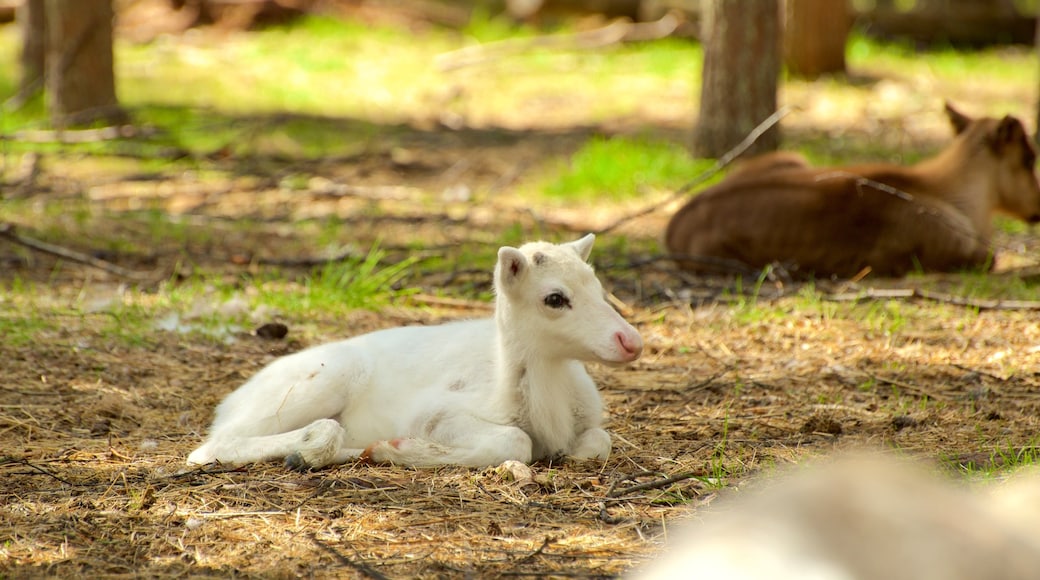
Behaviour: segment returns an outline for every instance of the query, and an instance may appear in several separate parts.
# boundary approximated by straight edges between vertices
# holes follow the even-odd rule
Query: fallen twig
[[[547,536],[543,539],[543,543],[533,552],[529,554],[517,562],[522,564],[530,561],[544,552],[548,546],[555,542],[557,539],[551,536]]]
[[[635,213],[623,217],[595,232],[600,235],[607,233],[630,221],[649,214],[683,197],[691,190],[717,174],[731,163],[755,143],[762,135],[776,124],[784,117],[795,109],[787,105],[777,110],[755,127],[740,143],[716,160],[712,167],[702,173],[681,187],[665,200],[651,205]]]
[[[983,299],[975,299],[943,293],[914,288],[880,289],[870,288],[862,292],[831,294],[824,295],[823,299],[832,301],[857,302],[865,300],[912,299],[926,300],[983,310],[1040,310],[1040,301],[1021,300]]]
[[[8,458],[8,462],[20,465],[23,465],[41,474],[52,478],[66,485],[73,487],[80,487],[87,484],[77,483],[61,477],[47,470],[24,459]]]
[[[471,300],[456,299],[430,295],[428,294],[410,294],[403,298],[410,303],[416,303],[421,305],[442,307],[447,308],[455,308],[467,310],[476,310],[487,311],[495,309],[492,303]]]
[[[916,385],[867,373],[868,377],[877,382],[886,384],[903,389],[921,397],[926,397],[936,401],[949,400],[948,397],[938,395]]]
[[[363,575],[376,580],[386,580],[387,577],[362,562],[356,562],[348,558],[332,547],[318,539],[316,534],[312,533],[308,535],[314,544],[337,560],[342,565],[355,569]]]
[[[50,143],[54,142],[70,144],[75,143],[92,143],[127,138],[147,136],[155,134],[155,130],[128,125],[120,125],[89,129],[71,130],[67,129],[55,130],[28,130],[16,132],[12,140],[29,143]]]
[[[59,246],[40,241],[17,233],[13,224],[9,223],[0,223],[0,238],[6,239],[14,243],[78,263],[94,267],[118,276],[141,281],[150,280],[154,274],[131,270],[94,257]]]
[[[630,494],[636,492],[662,488],[681,481],[694,478],[700,475],[695,472],[686,472],[677,475],[665,478],[633,485],[623,488],[613,489],[608,492],[608,497],[618,497]]]

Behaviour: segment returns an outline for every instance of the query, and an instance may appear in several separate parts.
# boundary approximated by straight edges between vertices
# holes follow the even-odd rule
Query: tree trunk
[[[22,49],[20,57],[21,74],[18,95],[19,101],[23,102],[31,98],[43,89],[45,69],[44,68],[45,58],[46,26],[44,0],[24,0],[23,4],[17,9],[16,16],[22,36]]]
[[[736,146],[749,133],[776,110],[780,59],[780,0],[711,0],[704,3],[703,25],[704,61],[699,119],[695,130],[693,147],[696,154],[703,157],[717,158]],[[779,129],[775,126],[760,137],[747,153],[753,154],[775,150],[780,142]]]
[[[1037,145],[1040,146],[1040,91],[1038,91],[1036,103],[1037,107],[1036,116],[1036,122],[1034,136],[1034,140]],[[1040,62],[1040,8],[1038,8],[1035,37],[1034,41],[1035,47],[1035,54]]]
[[[848,0],[786,0],[786,14],[784,34],[785,60],[788,72],[793,75],[812,79],[824,74],[845,72],[845,49],[851,20]]]
[[[114,16],[111,0],[45,0],[47,27],[48,32],[46,58],[47,75],[46,86],[52,123],[59,127],[90,123],[101,120],[107,122],[121,122],[126,117],[119,107],[115,92],[112,41],[113,20]]]

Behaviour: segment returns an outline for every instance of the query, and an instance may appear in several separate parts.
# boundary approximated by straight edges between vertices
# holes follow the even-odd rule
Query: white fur
[[[667,580],[690,577],[750,580],[1011,580],[1040,577],[1040,473],[1028,470],[1015,475],[1005,485],[969,489],[912,464],[883,456],[868,455],[819,464],[720,501],[700,521],[687,524],[688,529],[675,533],[669,550],[658,560],[633,573],[629,580]]]
[[[495,270],[496,310],[494,318],[423,327],[392,328],[308,349],[276,360],[231,394],[218,407],[208,440],[188,456],[188,464],[225,463],[236,464],[285,458],[292,468],[320,467],[362,457],[375,461],[417,466],[451,464],[479,467],[496,465],[511,459],[525,462],[552,457],[607,458],[611,437],[602,429],[602,400],[581,361],[621,364],[637,359],[642,349],[642,337],[604,299],[604,290],[586,261],[595,239],[591,234],[575,242],[557,245],[541,242],[500,249]],[[555,308],[545,303],[548,295],[561,294],[568,304]]]

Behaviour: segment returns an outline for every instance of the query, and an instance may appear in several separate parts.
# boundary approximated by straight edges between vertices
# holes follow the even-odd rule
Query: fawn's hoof
[[[306,460],[301,452],[297,451],[287,456],[284,461],[286,468],[299,472],[304,472],[309,470],[312,466]]]

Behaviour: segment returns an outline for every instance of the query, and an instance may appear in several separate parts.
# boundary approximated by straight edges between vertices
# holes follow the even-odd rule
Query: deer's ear
[[[498,288],[505,290],[512,288],[520,280],[526,275],[528,268],[528,262],[525,256],[518,249],[507,246],[499,248],[498,255],[498,260],[495,271],[495,281]]]
[[[961,133],[973,122],[972,118],[962,113],[956,109],[947,101],[944,105],[945,111],[954,129],[955,133],[959,135]]]
[[[578,240],[565,244],[573,249],[581,257],[583,261],[587,261],[590,255],[595,239],[595,235],[591,233]]]
[[[991,137],[995,152],[1004,152],[1008,146],[1019,145],[1028,140],[1025,129],[1021,122],[1016,118],[1009,115],[1002,119]]]

